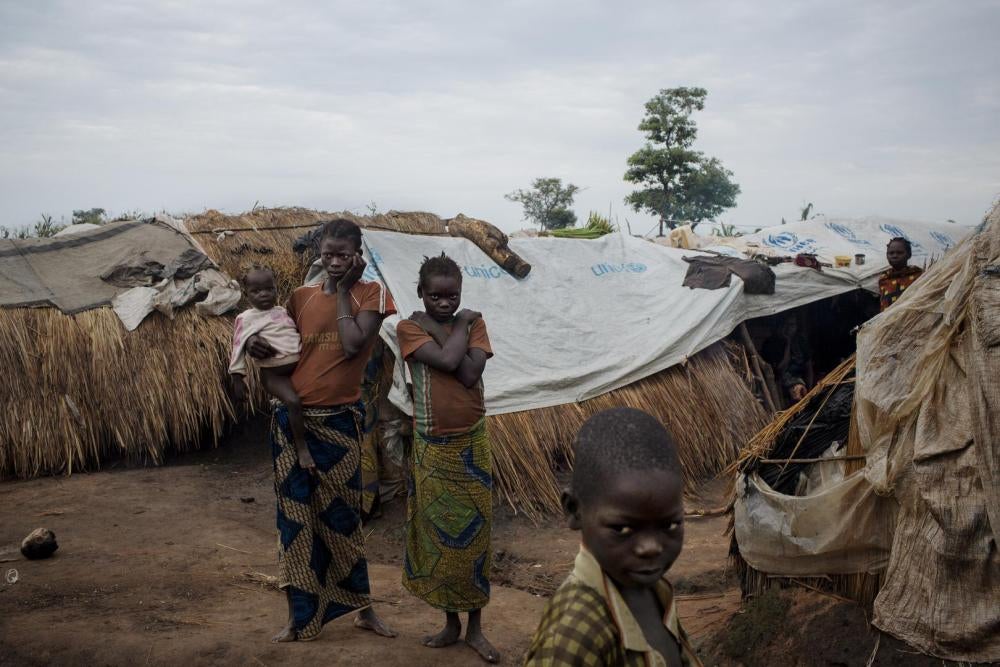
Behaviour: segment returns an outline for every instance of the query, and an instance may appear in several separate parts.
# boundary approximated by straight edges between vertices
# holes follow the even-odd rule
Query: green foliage
[[[51,215],[41,214],[39,220],[35,222],[33,226],[27,226],[15,229],[0,226],[0,238],[7,239],[50,238],[67,227],[69,225],[54,223]],[[71,225],[80,224],[89,224],[102,225],[107,222],[105,208],[92,208],[88,210],[73,210]],[[120,216],[115,220],[132,219],[137,219],[140,215],[137,212]]]
[[[53,236],[60,231],[66,226],[53,223],[51,215],[42,214],[39,221],[35,223],[32,235],[38,238],[48,238]]]
[[[609,218],[595,211],[590,211],[587,222],[587,227],[596,228],[605,228],[610,232],[615,230]]]
[[[576,224],[577,220],[576,214],[571,210],[564,208],[557,208],[550,212],[547,220],[544,224],[544,228],[550,230],[557,230],[569,228]]]
[[[519,189],[505,195],[505,199],[522,204],[525,219],[530,220],[545,230],[563,229],[574,225],[577,219],[575,214],[570,210],[576,193],[581,189],[577,186],[567,183],[564,187],[560,178],[538,178],[533,181],[530,190]]]
[[[646,114],[638,128],[646,134],[647,144],[628,158],[625,180],[641,187],[624,199],[635,211],[646,211],[658,217],[672,229],[681,221],[691,221],[693,229],[701,221],[714,218],[725,209],[735,206],[740,187],[732,180],[733,173],[726,169],[719,160],[692,149],[697,133],[697,127],[691,116],[693,112],[703,110],[707,91],[702,88],[682,88],[663,89],[645,105]]]
[[[595,239],[607,234],[615,231],[615,227],[612,224],[609,219],[592,210],[589,215],[586,227],[576,228],[559,229],[551,232],[551,236],[562,238],[587,239]]]
[[[737,231],[735,224],[731,224],[719,223],[719,228],[712,228],[712,235],[720,237],[737,237],[743,235]]]
[[[126,211],[119,214],[110,220],[110,222],[114,222],[133,221],[142,219],[147,216],[142,211],[136,210],[131,211]],[[95,224],[103,224],[101,223],[92,223]]]
[[[101,208],[92,208],[88,210],[74,210],[71,224],[90,224],[101,225],[105,223],[105,209]]]
[[[54,223],[51,215],[41,214],[39,220],[31,227],[23,227],[15,229],[0,226],[0,238],[5,239],[13,238],[22,240],[29,238],[48,238],[53,236],[67,226]]]

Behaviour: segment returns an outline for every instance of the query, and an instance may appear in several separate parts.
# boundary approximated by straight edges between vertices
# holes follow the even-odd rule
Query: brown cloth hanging
[[[698,256],[682,258],[690,265],[683,283],[686,287],[712,290],[730,286],[733,273],[744,281],[744,294],[775,294],[775,273],[767,266],[757,262],[730,257]]]

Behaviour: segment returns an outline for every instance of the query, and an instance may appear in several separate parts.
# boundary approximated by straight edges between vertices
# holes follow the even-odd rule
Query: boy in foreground
[[[683,542],[683,478],[673,438],[657,419],[637,409],[617,408],[597,413],[584,424],[576,438],[574,470],[570,486],[561,498],[571,528],[582,532],[582,544],[572,572],[548,603],[524,663],[532,667],[567,667],[579,665],[701,666],[680,626],[671,586],[664,576],[680,553]]]

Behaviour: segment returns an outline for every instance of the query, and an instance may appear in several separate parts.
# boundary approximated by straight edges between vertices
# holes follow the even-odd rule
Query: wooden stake
[[[760,358],[745,323],[741,323],[739,327],[744,346],[746,347],[756,374],[761,379],[763,396],[768,409],[772,413],[777,412],[776,404],[767,385],[766,379],[762,370]]]
[[[776,459],[759,459],[757,463],[764,464],[793,464],[814,463],[832,461],[843,461],[866,460],[866,455],[850,455],[846,456],[842,456],[822,458],[798,458]]]

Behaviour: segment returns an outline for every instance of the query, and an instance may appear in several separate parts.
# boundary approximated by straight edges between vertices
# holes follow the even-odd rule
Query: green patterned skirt
[[[451,612],[466,612],[480,609],[488,603],[490,592],[492,505],[492,465],[490,444],[484,419],[466,434],[436,437],[415,432],[412,461],[412,475],[408,496],[406,553],[402,584],[413,594],[434,607]]]

